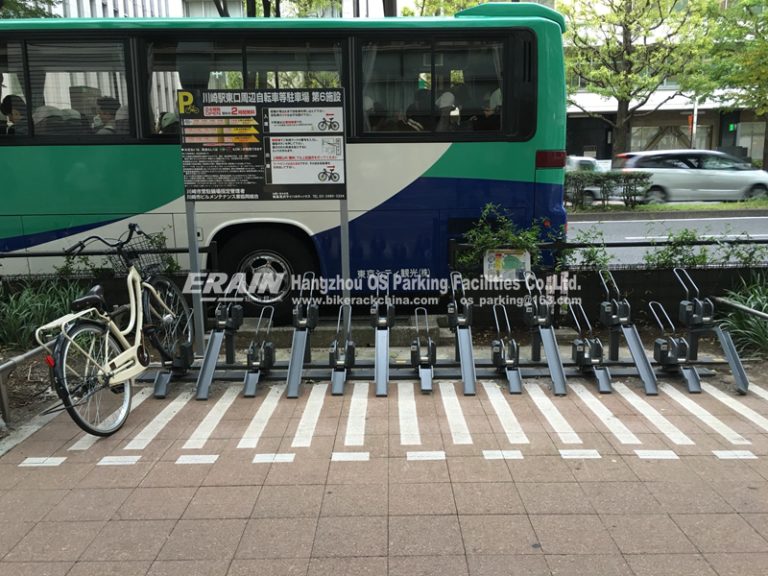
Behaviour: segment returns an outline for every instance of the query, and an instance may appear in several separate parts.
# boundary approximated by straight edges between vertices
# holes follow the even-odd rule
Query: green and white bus
[[[538,4],[490,3],[467,9],[450,18],[332,19],[78,19],[0,20],[0,67],[4,116],[0,116],[0,252],[63,249],[90,234],[117,236],[130,218],[147,231],[163,231],[172,246],[186,246],[185,204],[175,100],[177,89],[345,88],[348,196],[352,275],[359,278],[375,270],[432,278],[448,276],[449,239],[460,238],[488,203],[498,204],[523,228],[537,221],[552,232],[564,229],[563,188],[566,108],[562,36],[565,21],[558,13]],[[323,201],[198,202],[196,230],[203,246],[215,240],[222,271],[273,271],[297,274],[310,270],[327,277],[340,273],[338,203]],[[37,258],[3,259],[3,275],[49,272],[57,262]]]

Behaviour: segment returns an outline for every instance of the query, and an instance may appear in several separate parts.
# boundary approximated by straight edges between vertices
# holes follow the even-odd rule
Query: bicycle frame
[[[86,357],[95,364],[99,364],[90,351],[86,351],[67,335],[67,328],[75,319],[86,318],[104,325],[125,350],[109,360],[108,365],[101,366],[103,377],[110,386],[118,385],[137,376],[145,370],[146,366],[139,361],[138,352],[143,343],[143,323],[144,319],[142,293],[146,289],[154,299],[167,313],[174,314],[148,282],[143,281],[135,266],[131,265],[128,272],[127,281],[130,315],[128,325],[122,330],[117,326],[110,316],[101,312],[95,308],[90,308],[78,313],[66,315],[36,330],[36,338],[50,354],[51,352],[44,343],[46,334],[57,329]],[[133,331],[133,343],[127,338]]]

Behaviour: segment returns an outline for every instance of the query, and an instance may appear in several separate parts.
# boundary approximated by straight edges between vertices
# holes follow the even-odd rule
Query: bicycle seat
[[[91,308],[95,308],[101,312],[105,312],[107,308],[102,286],[96,285],[91,288],[86,294],[74,300],[71,304],[71,310],[75,312]]]

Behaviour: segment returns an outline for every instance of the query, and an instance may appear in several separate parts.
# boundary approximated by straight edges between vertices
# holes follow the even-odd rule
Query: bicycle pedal
[[[110,391],[114,394],[123,394],[125,389],[125,385],[123,384],[119,384],[114,386],[110,386]]]

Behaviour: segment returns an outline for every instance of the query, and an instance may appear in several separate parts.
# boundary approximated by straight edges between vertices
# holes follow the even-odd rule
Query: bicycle
[[[324,118],[319,121],[317,126],[320,131],[329,131],[329,130],[334,132],[339,130],[340,126],[339,122],[336,121],[332,116],[328,118]]]
[[[335,172],[335,166],[331,165],[324,169],[318,173],[318,180],[321,182],[325,182],[329,180],[332,182],[338,182],[340,178],[340,174],[337,172]]]
[[[135,224],[129,224],[127,237],[112,242],[97,235],[89,236],[64,252],[69,255],[79,254],[87,245],[97,241],[116,251],[110,256],[117,271],[123,266],[127,271],[128,304],[108,310],[101,286],[97,285],[71,304],[72,312],[37,329],[35,338],[48,353],[46,360],[51,370],[52,384],[68,414],[81,429],[96,436],[109,436],[121,428],[130,412],[132,380],[147,368],[150,359],[145,343],[145,336],[159,353],[163,364],[172,362],[179,346],[192,341],[193,329],[190,309],[180,289],[167,277],[150,274],[164,264],[159,254],[148,254],[142,250],[155,248],[150,237]],[[122,329],[116,321],[128,313],[128,324]],[[49,346],[54,335],[52,351]],[[148,276],[142,280],[142,271]]]

